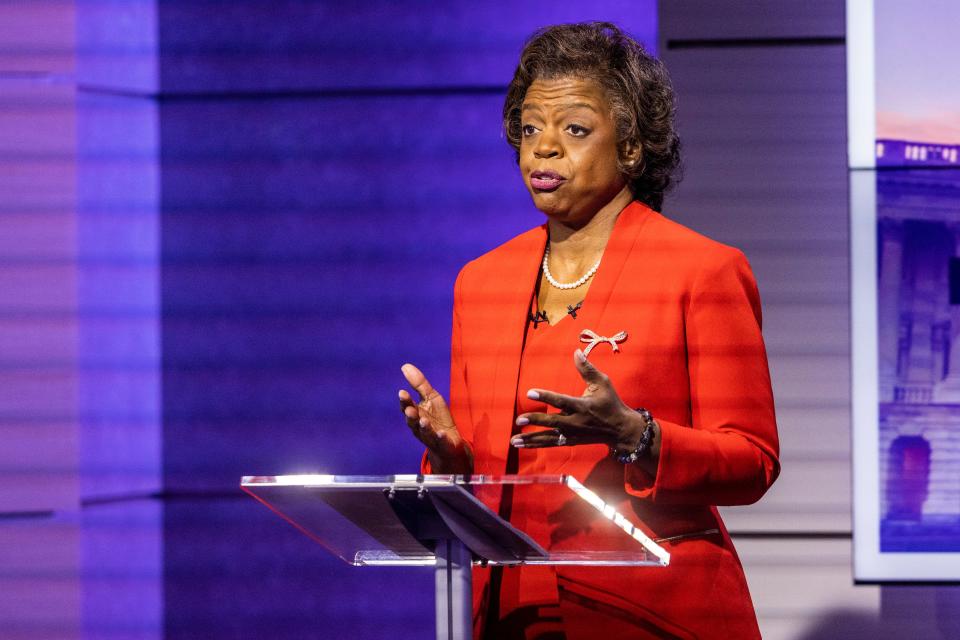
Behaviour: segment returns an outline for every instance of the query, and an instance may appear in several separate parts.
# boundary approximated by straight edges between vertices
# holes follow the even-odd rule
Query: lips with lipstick
[[[554,191],[565,182],[566,178],[555,172],[551,171],[534,171],[531,175],[530,181],[533,188],[539,191]]]

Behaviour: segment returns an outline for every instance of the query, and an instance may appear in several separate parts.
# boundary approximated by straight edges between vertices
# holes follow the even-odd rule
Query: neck
[[[565,271],[574,272],[581,271],[584,267],[588,268],[600,258],[608,241],[620,212],[633,200],[629,190],[624,190],[588,220],[584,225],[572,226],[551,218],[548,222],[551,262],[562,269],[561,274]]]

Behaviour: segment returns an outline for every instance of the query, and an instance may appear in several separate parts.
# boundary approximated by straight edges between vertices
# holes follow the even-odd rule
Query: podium
[[[663,567],[669,565],[669,554],[605,500],[570,475],[488,476],[421,475],[373,476],[290,475],[282,476],[245,476],[240,483],[243,490],[342,560],[356,566],[435,566],[436,638],[444,640],[469,640],[472,636],[472,566],[551,565],[626,566]]]

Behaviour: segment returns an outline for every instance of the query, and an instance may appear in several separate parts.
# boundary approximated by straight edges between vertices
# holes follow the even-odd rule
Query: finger
[[[400,389],[398,393],[399,402],[401,411],[404,415],[407,425],[418,439],[422,439],[420,435],[420,424],[419,426],[420,414],[419,408],[414,402],[408,391]]]
[[[436,434],[432,428],[429,418],[421,413],[418,418],[417,425],[419,432],[428,446],[433,446]]]
[[[567,426],[567,417],[557,414],[537,413],[535,412],[522,414],[516,418],[516,425],[522,427],[528,425],[533,425],[550,427],[555,429]]]
[[[517,448],[542,448],[564,446],[571,446],[577,444],[576,439],[566,435],[563,435],[561,431],[556,429],[547,430],[524,434],[517,435],[511,438],[511,445]]]
[[[608,380],[607,376],[593,365],[587,358],[581,349],[577,349],[574,353],[574,357],[575,365],[583,380],[589,384],[603,384]]]
[[[421,400],[431,399],[437,393],[430,384],[423,373],[414,365],[407,363],[402,366],[401,370],[409,384],[416,390],[419,395]]]
[[[429,417],[421,413],[416,423],[416,432],[418,437],[425,446],[437,453],[441,455],[445,454],[449,448],[449,439],[443,431],[435,428]]]
[[[403,408],[403,413],[406,420],[407,426],[417,434],[419,433],[420,423],[419,425],[420,417],[418,408],[413,405]]]
[[[568,429],[563,429],[564,441],[561,445],[559,436],[560,430],[553,429],[544,431],[516,435],[511,438],[510,445],[519,448],[539,448],[563,446],[572,446],[596,444],[607,444],[607,439],[594,434],[586,433],[573,433]]]
[[[400,406],[402,413],[409,406],[416,406],[412,399],[409,393],[405,390],[400,390],[398,395]]]
[[[544,390],[532,389],[527,392],[527,397],[534,400],[538,400],[546,403],[568,413],[575,413],[582,412],[584,402],[581,397],[575,397]]]

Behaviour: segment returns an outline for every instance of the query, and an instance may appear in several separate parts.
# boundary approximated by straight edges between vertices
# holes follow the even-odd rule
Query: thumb
[[[424,374],[416,367],[412,364],[406,363],[400,368],[407,381],[417,392],[421,400],[430,400],[436,393]]]
[[[574,352],[574,357],[575,365],[583,380],[589,384],[603,384],[607,379],[606,375],[589,362],[582,350],[578,349]]]

